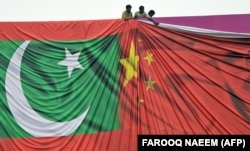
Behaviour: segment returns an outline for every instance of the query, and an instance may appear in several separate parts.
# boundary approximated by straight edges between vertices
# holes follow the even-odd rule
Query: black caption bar
[[[192,151],[196,150],[200,150],[205,149],[203,150],[210,151],[225,150],[225,151],[229,150],[246,151],[250,151],[250,135],[138,135],[138,151],[170,151],[174,150],[183,151],[192,150]]]

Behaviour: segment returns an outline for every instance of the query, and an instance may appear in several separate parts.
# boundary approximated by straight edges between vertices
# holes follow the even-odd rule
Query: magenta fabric
[[[229,32],[246,33],[250,33],[250,14],[237,14],[233,15],[224,15],[204,16],[194,16],[174,17],[161,17],[155,18],[155,22],[156,21],[163,23],[179,25],[195,27],[209,29],[223,31]]]

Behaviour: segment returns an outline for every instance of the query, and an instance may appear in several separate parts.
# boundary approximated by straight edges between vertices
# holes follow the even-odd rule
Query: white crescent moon
[[[20,77],[20,70],[22,59],[24,52],[30,41],[25,41],[16,51],[12,57],[9,64],[6,75],[5,87],[9,108],[17,123],[26,131],[33,136],[38,137],[62,136],[69,135],[76,130],[85,118],[89,110],[90,106],[86,109],[82,115],[70,121],[60,122],[56,122],[45,119],[38,114],[38,113],[34,111],[24,96],[23,91],[21,84]]]

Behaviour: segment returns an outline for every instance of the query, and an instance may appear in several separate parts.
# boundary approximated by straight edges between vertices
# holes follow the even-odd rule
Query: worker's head
[[[142,14],[144,11],[144,6],[140,6],[139,9],[139,10]]]
[[[129,12],[130,12],[132,7],[129,3],[127,6],[126,4],[126,11]]]
[[[152,17],[155,15],[155,11],[154,10],[150,10],[148,13],[149,16]]]

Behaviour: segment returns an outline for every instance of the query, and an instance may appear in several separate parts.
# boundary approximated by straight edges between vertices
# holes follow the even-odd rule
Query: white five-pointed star
[[[67,66],[68,72],[68,77],[70,78],[71,75],[74,68],[78,68],[83,69],[82,65],[79,63],[78,58],[79,58],[80,52],[73,54],[70,53],[66,47],[65,48],[66,58],[62,61],[57,64],[64,66]]]

